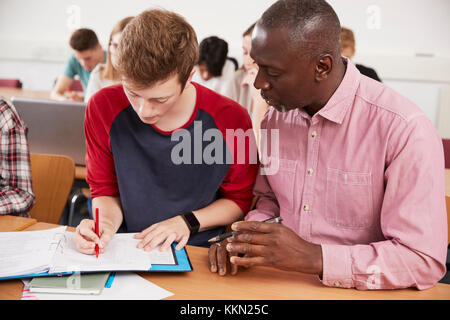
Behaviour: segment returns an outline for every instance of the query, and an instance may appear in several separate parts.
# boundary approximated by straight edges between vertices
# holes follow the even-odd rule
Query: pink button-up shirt
[[[436,130],[423,112],[413,103],[383,84],[361,75],[352,63],[347,61],[347,69],[343,81],[325,106],[312,118],[302,109],[281,113],[270,107],[261,125],[261,129],[267,129],[267,149],[262,142],[262,166],[266,165],[266,175],[258,174],[254,192],[259,198],[256,209],[248,213],[246,220],[261,220],[276,216],[284,217],[283,224],[295,231],[304,240],[321,245],[323,257],[323,285],[362,289],[385,289],[413,287],[423,290],[432,286],[444,276],[447,245],[447,229],[445,200],[444,163],[442,142]],[[272,129],[278,129],[279,146],[276,142],[276,134],[271,134]]]

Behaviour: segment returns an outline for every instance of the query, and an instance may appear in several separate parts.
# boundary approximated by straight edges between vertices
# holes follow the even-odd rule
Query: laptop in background
[[[30,152],[36,153],[66,155],[72,158],[76,165],[85,165],[85,156],[86,152],[84,132],[84,121],[86,104],[81,102],[34,99],[12,97],[11,101],[28,128],[28,140]]]

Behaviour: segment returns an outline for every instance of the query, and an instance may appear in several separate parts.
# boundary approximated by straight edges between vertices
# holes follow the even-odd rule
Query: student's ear
[[[195,67],[194,67],[191,72],[187,81],[186,82],[184,89],[186,89],[189,84],[191,83],[193,76],[197,70]]]

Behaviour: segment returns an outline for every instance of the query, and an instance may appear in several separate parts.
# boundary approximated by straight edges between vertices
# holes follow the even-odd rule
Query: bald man
[[[270,169],[273,164],[279,167],[275,174],[259,174],[253,191],[259,198],[255,210],[249,212],[244,221],[234,223],[231,228],[239,233],[211,247],[209,252],[211,271],[224,276],[227,272],[227,261],[231,262],[231,274],[236,274],[239,266],[247,267],[260,265],[318,275],[324,285],[359,289],[430,288],[444,276],[447,245],[443,150],[439,135],[425,115],[416,105],[381,83],[361,75],[352,62],[340,54],[340,25],[338,17],[330,5],[321,0],[283,0],[275,3],[262,15],[253,32],[251,55],[259,69],[254,85],[270,106],[261,125],[262,129],[279,131],[279,146],[274,148],[270,133],[262,144],[262,169]],[[283,218],[282,224],[259,222],[279,215]]]

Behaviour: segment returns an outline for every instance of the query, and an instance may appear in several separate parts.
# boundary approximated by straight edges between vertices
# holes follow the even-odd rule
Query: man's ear
[[[332,55],[328,54],[323,54],[316,58],[315,75],[315,80],[318,82],[322,81],[327,79],[328,76],[332,70],[334,63],[334,59]]]

